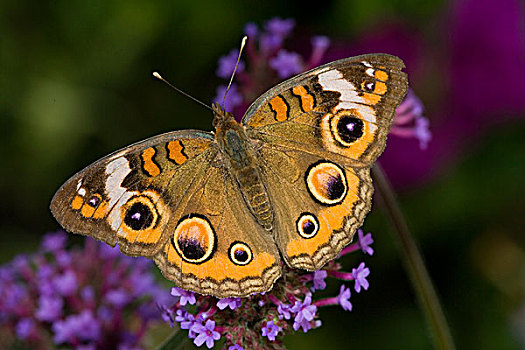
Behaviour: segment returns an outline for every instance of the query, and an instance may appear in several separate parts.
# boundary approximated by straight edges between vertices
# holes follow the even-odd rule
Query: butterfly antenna
[[[241,43],[237,60],[232,74],[226,90],[223,99],[222,103],[222,107],[224,110],[225,101],[227,94],[230,88],[237,69],[239,64],[241,55],[247,39],[247,36],[244,36]]]
[[[170,87],[176,91],[191,99],[196,102],[213,111],[213,109],[209,106],[203,102],[176,87],[166,80],[157,72],[154,72],[152,73],[154,77],[162,81],[168,85]]]

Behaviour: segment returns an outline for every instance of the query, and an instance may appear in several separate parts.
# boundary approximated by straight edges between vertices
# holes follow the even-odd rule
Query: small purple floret
[[[194,305],[196,303],[196,299],[194,293],[177,287],[173,287],[171,290],[171,295],[173,296],[180,297],[180,306],[184,306],[189,303],[190,305]]]
[[[262,335],[267,337],[270,341],[275,341],[276,337],[280,331],[280,327],[276,326],[273,321],[267,321],[266,326],[262,328]]]
[[[223,298],[225,299],[220,299],[217,303],[217,307],[221,310],[223,310],[228,307],[232,310],[233,310],[241,306],[242,302],[240,298]]]
[[[205,325],[200,324],[196,324],[193,329],[197,335],[194,340],[195,345],[200,346],[204,343],[206,343],[206,346],[211,349],[216,341],[220,339],[220,333],[214,330],[215,326],[215,322],[211,320],[207,320]]]
[[[315,316],[317,309],[316,305],[311,305],[312,298],[310,293],[306,295],[304,302],[296,301],[291,311],[296,314],[295,317],[293,326],[294,330],[298,330],[299,328],[303,328],[303,332],[307,332],[311,327],[312,329],[311,322]]]
[[[358,231],[358,235],[359,245],[363,252],[369,255],[373,255],[374,251],[370,246],[374,241],[373,240],[371,233],[367,233],[366,236],[360,228]]]
[[[218,67],[216,73],[219,78],[229,79],[233,73],[238,57],[238,50],[233,49],[235,50],[231,50],[229,54],[220,57],[218,64]],[[245,66],[244,62],[240,61],[237,68],[237,72],[242,72]]]
[[[313,272],[313,286],[311,289],[312,292],[316,290],[323,290],[326,288],[326,284],[325,279],[327,276],[327,271],[325,270],[318,270]]]
[[[357,269],[352,269],[352,274],[354,278],[355,282],[355,288],[354,286],[355,291],[359,293],[361,291],[361,287],[366,290],[369,288],[369,283],[366,278],[370,273],[370,272],[369,268],[365,267],[365,263],[363,261],[358,267]]]
[[[351,292],[350,288],[346,288],[346,286],[345,285],[341,285],[340,290],[340,292],[337,298],[338,303],[342,306],[343,309],[347,311],[351,311],[352,309],[352,305],[349,300],[351,296]]]
[[[284,79],[296,74],[300,73],[303,69],[303,65],[302,60],[300,55],[294,52],[290,52],[285,50],[280,50],[276,57],[272,58],[269,62],[270,67],[275,70],[280,78]]]

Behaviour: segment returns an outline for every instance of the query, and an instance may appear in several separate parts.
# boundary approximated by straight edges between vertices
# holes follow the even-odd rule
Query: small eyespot
[[[239,265],[247,265],[252,259],[252,253],[250,248],[245,244],[241,242],[234,242],[230,247],[229,251],[230,259],[234,264]]]
[[[364,81],[362,84],[362,90],[368,91],[369,92],[373,92],[375,88],[375,82],[371,81]]]
[[[92,194],[86,203],[90,206],[94,208],[97,208],[101,202],[102,201],[102,197],[98,194]]]
[[[123,221],[126,226],[132,230],[136,231],[140,231],[152,228],[158,220],[158,214],[152,200],[148,196],[140,195],[131,198],[125,205],[123,208],[123,214],[124,216]]]
[[[315,236],[319,230],[319,223],[317,219],[313,214],[307,213],[302,213],[296,223],[297,231],[301,237],[307,239],[311,238]]]

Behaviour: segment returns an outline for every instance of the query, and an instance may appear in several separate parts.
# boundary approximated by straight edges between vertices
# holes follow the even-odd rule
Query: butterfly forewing
[[[113,246],[118,242],[122,252],[134,256],[138,255],[151,256],[159,250],[167,239],[166,235],[177,220],[177,208],[180,202],[184,202],[185,193],[203,181],[207,164],[217,156],[217,150],[213,143],[213,135],[204,132],[187,130],[173,132],[157,136],[140,142],[116,152],[94,163],[69,179],[56,193],[51,203],[51,211],[59,223],[68,231],[92,236]]]

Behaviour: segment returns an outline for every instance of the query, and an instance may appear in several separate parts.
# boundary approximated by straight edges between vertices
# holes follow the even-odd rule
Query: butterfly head
[[[213,126],[217,131],[226,129],[231,128],[236,124],[238,124],[235,119],[232,113],[226,112],[219,104],[213,103],[212,108],[214,116],[213,122]]]

